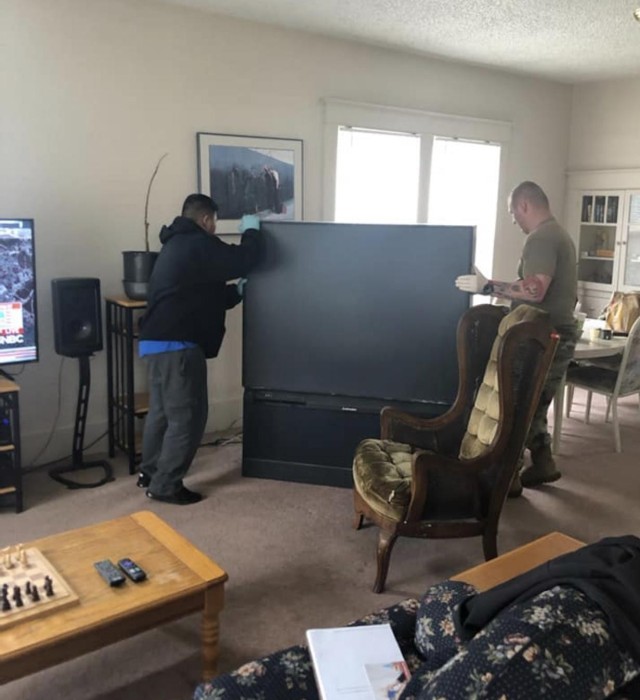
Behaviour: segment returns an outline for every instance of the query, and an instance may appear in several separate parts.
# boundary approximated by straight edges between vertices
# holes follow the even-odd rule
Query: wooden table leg
[[[205,592],[205,596],[202,627],[203,655],[204,666],[203,669],[203,680],[208,680],[214,677],[217,673],[217,667],[219,655],[219,613],[223,607],[224,597],[224,589],[222,583],[208,588]]]

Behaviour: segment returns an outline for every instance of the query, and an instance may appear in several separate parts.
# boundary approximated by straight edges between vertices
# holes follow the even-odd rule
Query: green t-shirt
[[[575,246],[570,236],[558,223],[554,218],[550,218],[528,234],[523,249],[518,268],[518,278],[522,279],[537,274],[543,274],[552,278],[544,299],[538,303],[518,301],[512,305],[514,307],[523,303],[528,303],[549,313],[552,325],[556,327],[574,324],[574,310],[577,298],[577,266]]]

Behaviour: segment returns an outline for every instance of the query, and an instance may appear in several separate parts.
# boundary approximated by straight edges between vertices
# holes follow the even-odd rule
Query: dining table
[[[573,357],[574,361],[582,361],[614,356],[623,353],[627,340],[626,336],[615,336],[609,339],[591,339],[583,334],[576,344]],[[554,398],[554,417],[552,441],[552,453],[557,454],[559,449],[563,417],[563,410],[566,379],[566,374],[558,385]]]

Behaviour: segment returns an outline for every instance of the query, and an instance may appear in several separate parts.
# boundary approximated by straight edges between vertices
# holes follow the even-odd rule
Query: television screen
[[[34,237],[34,223],[32,219],[0,219],[0,365],[30,362],[38,360],[37,318]]]
[[[250,273],[244,309],[243,381],[247,389],[372,398],[388,401],[420,401],[449,406],[455,397],[458,380],[456,333],[458,320],[469,307],[469,296],[455,288],[454,278],[471,270],[473,258],[474,228],[463,226],[393,225],[263,221],[264,255],[258,267]]]

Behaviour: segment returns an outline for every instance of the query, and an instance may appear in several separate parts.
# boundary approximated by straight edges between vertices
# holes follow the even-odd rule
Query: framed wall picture
[[[198,167],[198,185],[199,191],[212,197],[219,207],[217,234],[238,234],[239,219],[245,214],[257,214],[261,220],[302,220],[302,140],[197,132]]]

